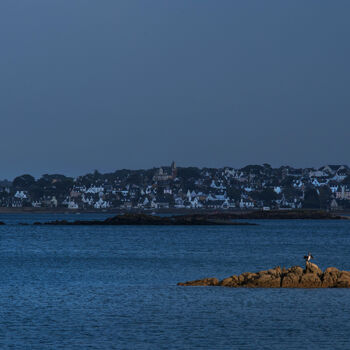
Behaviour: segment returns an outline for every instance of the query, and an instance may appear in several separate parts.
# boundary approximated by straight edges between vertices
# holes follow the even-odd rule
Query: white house
[[[26,195],[25,191],[17,191],[14,196],[15,198],[22,199],[27,199],[27,193]]]

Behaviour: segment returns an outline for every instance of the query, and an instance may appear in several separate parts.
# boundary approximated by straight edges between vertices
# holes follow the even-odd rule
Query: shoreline
[[[105,209],[79,209],[57,208],[35,208],[31,207],[25,208],[14,208],[0,207],[0,214],[75,214],[113,214],[138,213],[149,214],[153,213],[160,214],[172,214],[176,215],[191,214],[216,214],[235,215],[239,216],[244,215],[254,215],[254,213],[263,213],[264,216],[268,217],[274,214],[279,213],[284,216],[288,216],[288,213],[298,213],[302,214],[321,213],[326,213],[330,216],[350,216],[350,210],[345,210],[329,211],[317,209],[299,209],[295,210],[289,209],[279,209],[267,211],[263,211],[262,209],[242,210],[238,209],[231,210],[205,209],[178,209],[174,208],[164,209],[144,209],[140,210],[136,209],[129,210],[117,208]]]

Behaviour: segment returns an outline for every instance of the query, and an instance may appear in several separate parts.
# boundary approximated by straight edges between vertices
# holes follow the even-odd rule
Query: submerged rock
[[[288,269],[281,270],[279,266],[269,270],[262,271],[255,273],[247,272],[240,275],[234,275],[226,278],[220,281],[215,278],[207,278],[200,280],[190,281],[177,284],[183,286],[215,286],[232,287],[236,288],[240,287],[247,288],[350,288],[350,271],[341,271],[333,267],[327,268],[324,272],[315,264],[308,262],[304,270],[301,266],[294,266]]]

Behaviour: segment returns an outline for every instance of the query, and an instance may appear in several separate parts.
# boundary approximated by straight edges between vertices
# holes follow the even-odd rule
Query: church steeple
[[[177,174],[177,170],[175,162],[173,161],[171,165],[171,170],[173,180],[175,177],[176,179]]]

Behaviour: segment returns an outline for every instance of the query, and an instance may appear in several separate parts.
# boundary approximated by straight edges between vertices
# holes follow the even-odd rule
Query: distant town
[[[350,168],[346,165],[325,165],[318,169],[312,168],[295,168],[288,166],[273,168],[269,164],[257,165],[249,165],[237,170],[231,167],[215,168],[178,167],[174,162],[169,166],[144,170],[118,170],[112,173],[103,174],[98,171],[74,178],[56,174],[46,174],[37,179],[28,174],[18,176],[12,181],[4,180],[0,182],[0,208],[65,208],[73,210],[107,210],[111,209],[136,210],[179,209],[236,210],[259,209],[267,210],[278,209],[315,209],[338,210],[350,208]]]

